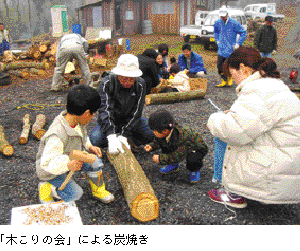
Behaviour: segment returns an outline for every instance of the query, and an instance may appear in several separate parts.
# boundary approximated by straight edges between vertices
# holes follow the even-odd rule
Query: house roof
[[[88,6],[91,6],[100,4],[102,1],[103,0],[88,0],[87,2],[86,0],[86,4],[80,6],[79,8],[80,10]]]

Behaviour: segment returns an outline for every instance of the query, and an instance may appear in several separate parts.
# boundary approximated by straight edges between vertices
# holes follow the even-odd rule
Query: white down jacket
[[[287,86],[280,80],[272,78],[262,78],[258,72],[255,73],[243,81],[236,89],[238,97],[227,114],[219,112],[211,115],[208,121],[208,127],[213,136],[215,136],[227,143],[227,147],[224,158],[222,180],[224,186],[228,191],[236,193],[244,197],[266,203],[274,204],[293,203],[300,203],[300,101],[295,94],[291,92]]]

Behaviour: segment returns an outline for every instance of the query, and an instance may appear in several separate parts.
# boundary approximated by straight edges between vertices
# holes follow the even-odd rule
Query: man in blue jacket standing
[[[184,43],[182,47],[182,50],[183,54],[179,55],[178,58],[178,62],[181,71],[185,71],[188,76],[192,78],[204,76],[207,72],[205,68],[204,69],[204,65],[202,57],[191,50],[191,45],[188,43]]]
[[[241,46],[245,40],[247,36],[247,32],[240,23],[233,19],[228,16],[228,12],[225,10],[220,10],[219,15],[220,19],[216,20],[214,24],[214,36],[215,40],[218,45],[218,59],[217,64],[218,72],[222,79],[221,84],[215,86],[217,87],[232,86],[232,78],[227,78],[223,73],[223,64],[233,51]],[[237,42],[237,37],[238,33],[240,36]]]

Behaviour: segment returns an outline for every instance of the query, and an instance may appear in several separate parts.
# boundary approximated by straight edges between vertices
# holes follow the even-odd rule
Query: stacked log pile
[[[39,43],[35,43],[24,52],[20,52],[12,53],[12,51],[5,51],[2,58],[0,63],[1,71],[8,71],[9,74],[20,78],[27,79],[32,76],[41,76],[45,75],[45,71],[51,67],[55,66],[56,62],[56,53],[58,41],[53,43],[50,41],[40,41]]]

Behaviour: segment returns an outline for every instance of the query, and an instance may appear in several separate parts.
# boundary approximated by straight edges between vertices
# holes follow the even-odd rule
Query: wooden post
[[[49,63],[45,62],[41,63],[37,62],[28,62],[16,61],[18,62],[13,62],[6,64],[5,63],[1,63],[1,71],[12,70],[26,68],[31,68],[44,69],[48,69],[50,68]]]
[[[11,146],[5,138],[4,130],[3,126],[0,125],[0,150],[3,154],[7,156],[11,156],[14,152],[14,150],[13,146]]]
[[[32,127],[32,133],[39,141],[41,138],[46,132],[43,128],[46,122],[46,118],[44,114],[39,114],[38,116],[37,114],[36,120]]]
[[[22,118],[23,124],[23,129],[20,136],[19,141],[20,144],[26,144],[28,142],[28,138],[30,130],[30,125],[31,127],[30,120],[30,116],[31,115],[27,114]]]
[[[116,155],[112,155],[107,152],[108,159],[115,168],[117,172],[120,182],[122,186],[127,203],[131,211],[132,216],[140,221],[144,222],[156,219],[159,214],[159,204],[149,180],[147,178],[138,162],[132,152],[123,145],[124,153]]]

